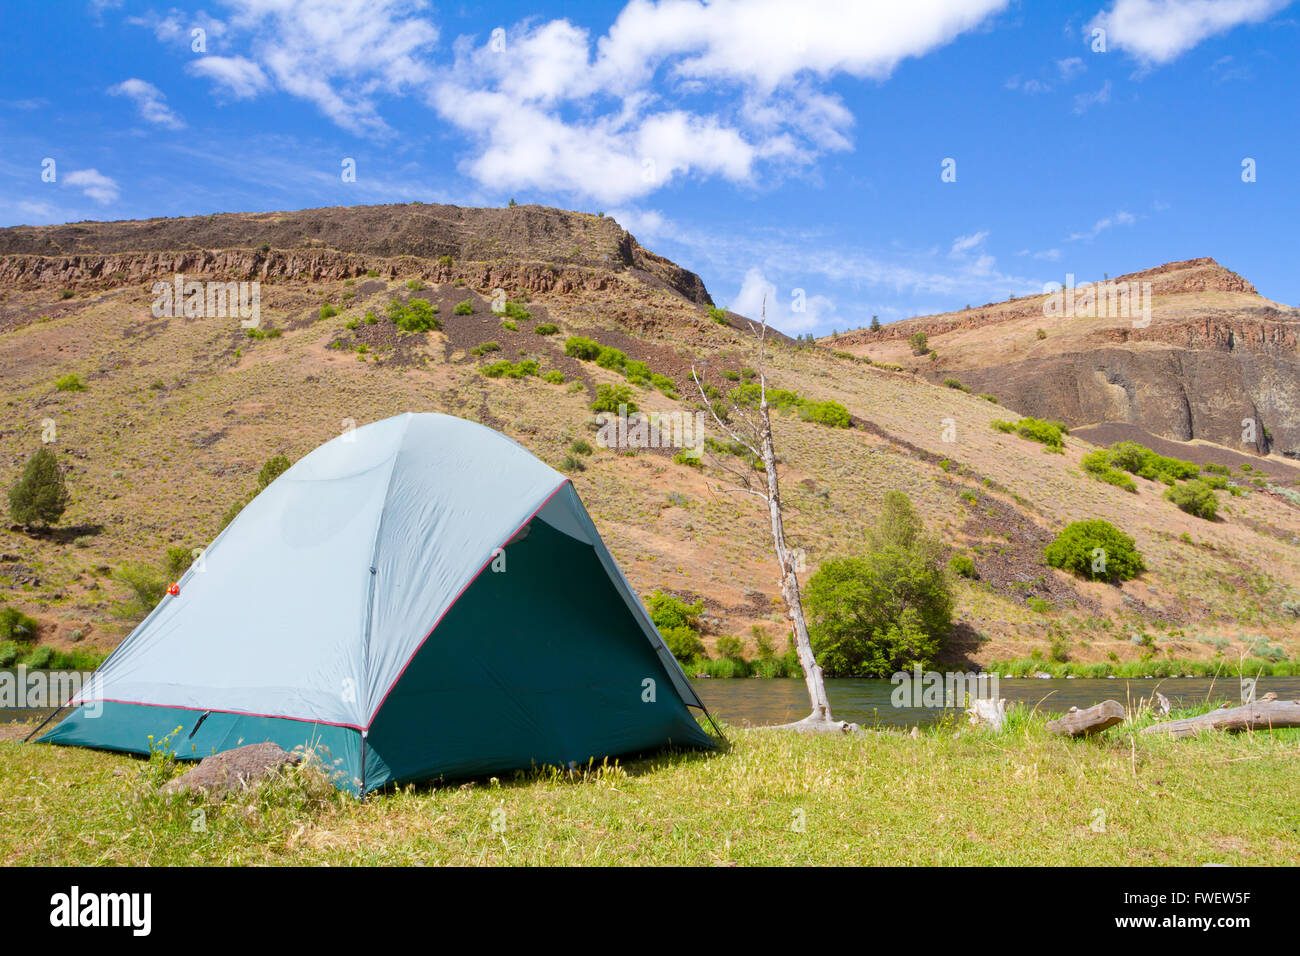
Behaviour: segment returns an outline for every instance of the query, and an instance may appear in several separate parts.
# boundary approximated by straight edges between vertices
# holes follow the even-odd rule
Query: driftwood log
[[[1074,738],[1091,736],[1123,721],[1127,715],[1122,704],[1114,700],[1106,700],[1082,711],[1075,707],[1071,707],[1069,712],[1060,718],[1047,723],[1048,732]]]
[[[1285,701],[1266,699],[1233,708],[1226,704],[1219,709],[1200,716],[1151,725],[1142,730],[1142,734],[1169,734],[1177,738],[1193,736],[1199,732],[1220,730],[1234,732],[1255,729],[1289,728],[1300,727],[1300,701]]]
[[[966,709],[971,724],[976,726],[983,724],[1000,733],[1004,728],[1007,711],[1007,703],[1005,699],[978,698],[971,700],[971,706]]]

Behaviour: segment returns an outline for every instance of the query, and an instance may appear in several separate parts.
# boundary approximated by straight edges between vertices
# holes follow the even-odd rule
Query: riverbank
[[[158,794],[159,782],[178,771],[164,762],[79,749],[0,742],[0,860],[4,865],[383,864],[762,864],[1300,865],[1300,824],[1294,811],[1294,780],[1300,768],[1300,731],[1208,736],[1185,740],[1136,734],[1147,718],[1111,729],[1093,740],[1070,741],[1049,736],[1043,719],[1020,713],[1003,736],[944,723],[918,735],[875,731],[850,738],[804,736],[768,730],[730,730],[731,747],[722,753],[675,753],[595,769],[576,777],[550,772],[378,794],[362,805],[309,774],[297,773],[221,804]]]
[[[1182,677],[1219,678],[1231,681],[1247,678],[1300,676],[1300,662],[1254,657],[1239,659],[1219,658],[1199,660],[1149,658],[1135,661],[1077,663],[1068,661],[1062,662],[1030,657],[1007,661],[993,660],[986,669],[988,673],[1010,678],[1026,678],[1044,675],[1054,678],[1139,679],[1178,678]]]

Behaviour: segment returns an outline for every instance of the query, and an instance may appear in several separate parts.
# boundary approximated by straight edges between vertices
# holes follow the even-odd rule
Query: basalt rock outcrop
[[[974,391],[989,393],[1020,414],[1059,420],[1073,426],[1111,422],[1131,424],[1175,441],[1206,440],[1238,450],[1300,458],[1300,311],[1263,299],[1251,283],[1208,257],[1171,263],[1108,280],[1117,283],[1150,283],[1151,323],[1128,316],[1082,316],[1051,322],[1045,296],[1024,297],[947,314],[910,319],[877,329],[841,333],[833,347],[905,364],[936,382],[952,376]],[[925,332],[937,358],[914,356],[901,346],[915,332]]]
[[[508,279],[535,291],[601,288],[611,274],[632,273],[644,284],[668,289],[699,305],[713,304],[699,276],[645,249],[612,218],[537,206],[476,208],[414,203],[402,205],[342,207],[255,214],[230,213],[206,216],[0,229],[0,283],[77,285],[134,282],[177,271],[237,279],[300,278],[324,279],[354,277],[370,270],[392,273],[413,261],[430,279],[468,278],[466,269],[478,269],[488,278]]]

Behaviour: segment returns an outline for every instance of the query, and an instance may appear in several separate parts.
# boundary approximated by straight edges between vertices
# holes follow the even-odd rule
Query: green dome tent
[[[687,709],[703,705],[607,550],[570,481],[516,443],[489,428],[450,416],[407,413],[348,432],[312,451],[259,494],[216,539],[161,603],[104,663],[63,720],[40,741],[141,753],[163,739],[180,758],[198,758],[251,743],[314,747],[337,770],[338,786],[363,794],[389,783],[470,776],[538,765],[560,765],[674,745],[706,748],[714,744]]]

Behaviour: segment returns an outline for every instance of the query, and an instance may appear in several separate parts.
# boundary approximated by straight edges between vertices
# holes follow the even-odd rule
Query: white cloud
[[[46,221],[53,222],[57,217],[56,209],[52,205],[42,202],[20,201],[14,205],[22,212],[37,221]]]
[[[525,21],[492,38],[460,38],[453,46],[454,62],[430,57],[440,36],[425,0],[221,0],[231,13],[213,29],[222,39],[222,53],[196,61],[187,69],[213,80],[218,92],[243,99],[273,88],[311,102],[337,125],[358,135],[392,132],[378,110],[381,96],[416,93],[465,134],[470,146],[461,169],[493,190],[537,188],[622,204],[690,176],[717,176],[737,184],[756,185],[762,173],[803,169],[829,151],[849,149],[853,117],[826,82],[839,75],[882,81],[906,58],[923,56],[985,23],[1011,0],[912,0],[905,6],[849,0],[805,0],[795,8],[786,0],[630,0],[605,35],[596,37],[566,20]],[[169,44],[187,36],[194,16],[174,10],[132,19]],[[712,97],[707,107],[699,106],[701,91]]]
[[[376,99],[380,93],[397,94],[428,86],[434,73],[423,58],[438,40],[438,27],[416,14],[427,6],[422,0],[224,0],[234,10],[227,23],[232,43],[236,36],[249,36],[249,57],[279,89],[310,102],[340,127],[359,135],[387,132],[388,127],[377,110]],[[252,75],[246,68],[239,75],[247,83]],[[226,80],[233,75],[227,63]]]
[[[633,207],[611,209],[607,214],[643,243],[664,239],[679,239],[680,233],[675,224],[669,220],[658,210],[646,210]]]
[[[1110,101],[1112,86],[1111,80],[1106,80],[1102,87],[1095,91],[1090,93],[1079,94],[1074,97],[1074,112],[1081,115],[1094,105],[1104,105]]]
[[[107,10],[116,9],[122,6],[123,0],[90,0],[90,8],[92,16],[96,23],[102,25],[102,21],[103,13]]]
[[[1248,65],[1234,63],[1234,56],[1228,55],[1222,57],[1211,65],[1211,71],[1214,75],[1216,84],[1235,81],[1247,81],[1253,79],[1254,73]]]
[[[108,94],[116,96],[124,96],[131,100],[144,120],[154,125],[169,129],[179,129],[184,127],[184,122],[167,106],[165,95],[154,85],[137,78],[130,78],[108,89]]]
[[[979,24],[1006,5],[1006,0],[920,0],[906,8],[841,0],[810,0],[793,11],[785,0],[720,0],[706,5],[695,0],[631,0],[607,34],[592,42],[588,32],[563,20],[508,30],[504,42],[457,43],[455,69],[439,78],[431,99],[437,110],[474,139],[474,153],[461,167],[482,184],[497,189],[529,187],[588,196],[610,204],[628,202],[687,176],[717,176],[739,184],[755,184],[761,167],[778,170],[806,166],[827,151],[848,149],[852,116],[837,97],[821,90],[817,83],[838,74],[884,80],[904,58],[923,55]],[[701,114],[664,101],[699,92],[703,83],[733,99]]]
[[[1106,217],[1097,221],[1090,230],[1074,233],[1067,237],[1067,241],[1092,240],[1104,231],[1118,225],[1133,225],[1138,221],[1136,216],[1124,210],[1120,210],[1112,216]]]
[[[981,244],[989,235],[989,231],[981,231],[970,235],[958,237],[953,243],[950,251],[950,255],[956,257],[963,255]]]
[[[836,317],[837,313],[833,300],[823,295],[809,295],[806,290],[796,287],[779,290],[776,284],[768,279],[759,267],[751,267],[746,273],[739,290],[728,307],[731,311],[759,321],[765,307],[768,324],[783,332],[793,335],[809,331],[825,325]]]
[[[108,204],[117,200],[120,194],[120,190],[115,180],[100,173],[94,168],[82,170],[77,170],[61,175],[61,181],[64,186],[80,189],[88,197],[102,204]]]
[[[1087,67],[1081,57],[1070,57],[1057,61],[1057,67],[1062,79],[1067,82],[1076,76],[1086,71]]]
[[[994,257],[985,254],[951,257],[948,247],[912,251],[896,241],[876,250],[858,246],[818,230],[783,227],[742,228],[717,231],[704,227],[681,228],[654,213],[645,220],[660,229],[655,249],[712,276],[715,295],[729,280],[738,283],[741,289],[729,307],[751,318],[758,318],[763,288],[768,292],[768,313],[778,328],[791,334],[811,330],[821,333],[867,324],[874,313],[883,321],[944,310],[966,303],[1005,301],[1008,295],[1038,294],[1043,289],[1044,278],[1017,276],[998,269]],[[807,312],[786,314],[795,288],[807,290]],[[619,211],[618,220],[641,239],[643,224]],[[910,299],[915,305],[906,309],[893,303]]]
[[[204,31],[205,43],[219,38],[226,32],[225,24],[203,12],[191,13],[172,8],[165,17],[151,10],[141,16],[133,16],[126,19],[127,23],[149,29],[161,43],[182,44],[189,48],[194,40],[192,31],[197,28]]]
[[[1053,89],[1049,84],[1033,78],[1022,81],[1018,75],[1008,79],[1004,85],[1005,88],[1011,90],[1018,90],[1027,94],[1036,94],[1049,92]]]
[[[260,67],[254,62],[242,56],[227,57],[214,55],[203,57],[187,65],[187,72],[211,79],[217,89],[236,99],[253,98],[269,87],[269,81]]]
[[[1262,22],[1290,4],[1290,0],[1116,0],[1111,10],[1097,13],[1088,29],[1101,28],[1106,30],[1109,44],[1124,50],[1146,63],[1157,65],[1170,62],[1205,39],[1242,24]]]
[[[1005,0],[917,0],[908,4],[864,3],[854,0],[806,0],[795,6],[784,0],[717,0],[707,5],[689,0],[631,0],[600,44],[595,73],[598,82],[640,86],[652,70],[669,60],[675,77],[734,81],[764,91],[772,91],[806,72],[825,79],[840,73],[883,80],[903,59],[925,55],[978,25],[1007,5]]]
[[[0,105],[5,107],[27,111],[44,108],[49,105],[49,100],[43,97],[28,98],[15,100],[6,100],[0,101]]]

